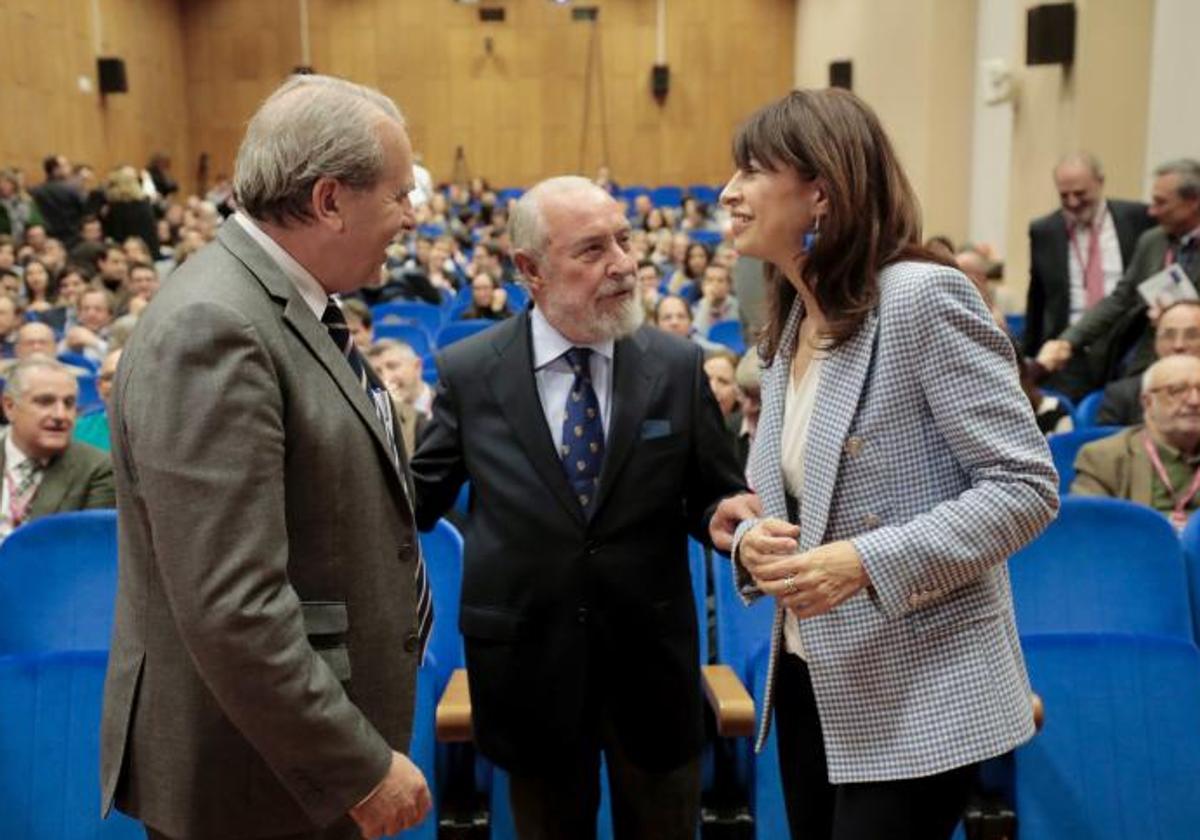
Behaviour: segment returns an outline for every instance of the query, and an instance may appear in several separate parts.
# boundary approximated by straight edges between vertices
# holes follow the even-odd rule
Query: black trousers
[[[274,836],[269,840],[361,840],[362,835],[357,826],[350,817],[344,816],[327,828],[309,833]],[[144,826],[148,840],[225,840],[215,836],[202,838],[195,836],[176,838],[162,833],[148,826]],[[434,819],[432,814],[425,819]]]
[[[600,755],[603,750],[607,765],[615,840],[695,840],[699,822],[701,775],[701,764],[699,756],[674,769],[659,772],[647,770],[632,763],[619,744],[610,721],[602,715],[597,738],[577,754],[571,762],[537,774],[510,774],[510,801],[518,837],[522,840],[594,840],[600,796]]]
[[[783,791],[792,840],[949,840],[961,816],[977,776],[978,765],[972,764],[929,777],[880,782],[833,785],[829,783],[822,732],[807,666],[797,657],[781,651],[775,690],[775,720]]]

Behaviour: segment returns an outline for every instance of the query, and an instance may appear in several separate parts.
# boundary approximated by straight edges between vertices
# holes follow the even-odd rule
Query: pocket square
[[[671,432],[671,426],[669,420],[663,419],[651,419],[643,421],[641,429],[641,440],[651,440],[668,436]]]

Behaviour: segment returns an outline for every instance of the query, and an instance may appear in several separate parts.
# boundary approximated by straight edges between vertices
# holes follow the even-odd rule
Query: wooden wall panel
[[[188,109],[185,97],[182,20],[178,0],[99,0],[101,41],[100,54],[124,58],[130,93],[100,97],[98,87],[92,3],[81,0],[0,0],[0,108],[6,117],[0,123],[0,164],[21,166],[31,184],[42,181],[41,158],[54,151],[93,165],[101,175],[115,164],[127,162],[144,165],[155,150],[171,154],[177,175],[186,177],[190,166],[187,156]],[[92,80],[92,92],[82,92],[77,84],[81,76]]]
[[[508,20],[499,24],[479,23],[476,7],[446,0],[308,0],[311,59],[316,69],[375,86],[392,96],[406,113],[413,142],[439,180],[452,177],[457,149],[462,148],[471,174],[485,175],[496,185],[527,184],[547,175],[571,171],[592,172],[602,161],[605,149],[599,78],[594,75],[590,113],[584,126],[584,96],[592,24],[572,22],[569,8],[539,0],[503,0]],[[670,96],[663,107],[652,101],[649,78],[655,51],[656,3],[652,0],[591,0],[599,9],[598,40],[607,126],[608,160],[618,181],[628,184],[719,182],[730,173],[729,139],[737,123],[757,107],[789,90],[793,79],[795,0],[667,0],[667,57],[672,73]],[[182,2],[192,158],[205,151],[212,156],[214,173],[231,171],[242,124],[256,106],[301,60],[297,0],[188,0]]]

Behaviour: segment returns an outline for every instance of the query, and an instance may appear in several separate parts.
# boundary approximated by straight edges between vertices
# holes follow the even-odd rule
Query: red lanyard
[[[1077,240],[1078,224],[1071,225],[1070,235],[1073,251],[1080,267],[1085,284],[1094,260],[1101,257],[1099,243],[1099,239],[1103,222],[1102,218],[1087,226],[1092,236],[1089,244],[1088,261],[1084,261],[1081,249]]]
[[[1182,528],[1188,518],[1184,511],[1188,503],[1200,489],[1200,466],[1196,469],[1189,487],[1185,493],[1175,496],[1175,489],[1169,478],[1164,465],[1155,445],[1147,433],[1143,438],[1143,442],[1146,453],[1159,478],[1173,500],[1173,510],[1170,516],[1172,522],[1178,528]]]

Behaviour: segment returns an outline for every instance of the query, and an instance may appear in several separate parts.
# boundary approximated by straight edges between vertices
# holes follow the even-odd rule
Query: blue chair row
[[[1143,635],[1095,634],[1026,637],[1023,644],[1032,683],[1046,705],[1046,719],[1040,734],[1014,754],[1015,800],[1021,840],[1132,840],[1195,837],[1200,819],[1200,716],[1196,710],[1200,691],[1200,651],[1183,640]]]
[[[1057,433],[1048,435],[1047,440],[1054,464],[1059,476],[1059,491],[1061,495],[1067,495],[1075,475],[1075,460],[1079,450],[1086,444],[1119,432],[1122,427],[1108,426],[1092,426],[1092,427],[1076,429],[1070,432]]]

